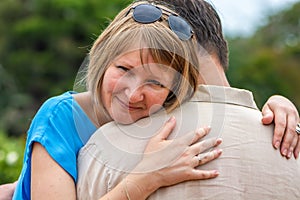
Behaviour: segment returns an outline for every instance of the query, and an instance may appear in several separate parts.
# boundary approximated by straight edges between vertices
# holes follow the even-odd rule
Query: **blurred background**
[[[51,96],[56,95],[68,90],[72,90],[77,73],[92,43],[115,15],[131,1],[125,0],[1,0],[0,5],[0,154],[0,184],[15,181],[17,178],[21,168],[26,137],[26,132],[35,113],[44,101]],[[229,43],[230,53],[230,67],[227,73],[231,86],[252,90],[259,108],[271,95],[280,94],[289,98],[300,109],[300,0],[275,1],[277,0],[259,1],[211,0],[222,17],[225,35]]]

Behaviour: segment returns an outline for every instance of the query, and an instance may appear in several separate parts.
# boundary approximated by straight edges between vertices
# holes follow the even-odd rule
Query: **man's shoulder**
[[[202,102],[217,103],[230,104],[242,106],[258,110],[257,106],[254,100],[252,92],[248,91],[248,90],[222,86],[206,85],[199,85],[195,94],[191,100],[189,101],[196,102]]]

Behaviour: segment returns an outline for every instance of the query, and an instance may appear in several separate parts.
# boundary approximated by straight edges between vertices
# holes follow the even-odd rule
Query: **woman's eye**
[[[129,69],[123,66],[117,66],[115,67],[125,72],[129,71]]]
[[[158,86],[164,88],[166,87],[161,83],[159,81],[153,80],[148,80],[149,85],[150,84],[154,84],[152,85]]]

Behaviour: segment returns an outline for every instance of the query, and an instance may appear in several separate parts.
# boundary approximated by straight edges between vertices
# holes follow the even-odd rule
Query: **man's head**
[[[194,33],[201,48],[200,49],[207,51],[211,55],[216,57],[223,68],[225,72],[228,67],[228,46],[223,34],[221,22],[220,18],[213,6],[209,3],[204,0],[149,0],[147,1],[160,4],[164,4],[168,7],[173,10],[188,21],[191,25],[194,31]]]

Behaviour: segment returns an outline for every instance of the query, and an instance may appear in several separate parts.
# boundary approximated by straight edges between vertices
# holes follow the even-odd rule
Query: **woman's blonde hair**
[[[153,60],[159,64],[167,65],[176,70],[178,74],[173,82],[173,86],[167,99],[163,105],[168,112],[175,108],[184,101],[193,95],[198,84],[198,61],[196,51],[196,39],[192,37],[190,40],[183,41],[170,29],[167,21],[168,15],[163,12],[162,19],[152,23],[144,24],[135,21],[132,16],[132,7],[145,2],[139,2],[128,6],[120,12],[96,40],[91,48],[89,56],[90,60],[87,73],[86,82],[88,91],[91,91],[97,111],[104,112],[109,117],[101,102],[101,88],[105,72],[113,60],[122,54],[134,50],[139,49],[142,55],[143,50],[148,50],[153,58]],[[155,5],[166,10],[168,9],[160,5]]]

